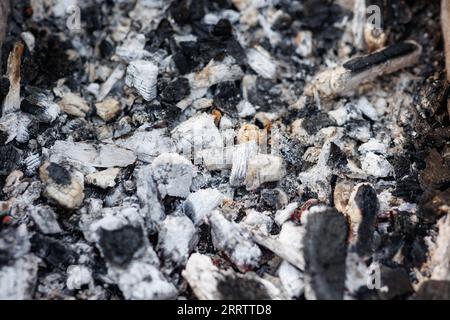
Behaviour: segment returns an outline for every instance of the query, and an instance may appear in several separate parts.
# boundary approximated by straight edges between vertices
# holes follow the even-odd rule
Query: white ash
[[[282,229],[279,236],[269,236],[253,228],[248,228],[252,235],[253,240],[260,245],[268,249],[280,257],[287,261],[301,270],[304,270],[305,264],[303,256],[303,243],[302,243],[305,232],[304,228],[289,222],[283,224]]]
[[[153,174],[152,169],[150,165],[147,165],[140,168],[136,171],[136,193],[139,200],[140,210],[144,217],[145,223],[149,232],[154,232],[161,224],[165,217],[164,209],[160,203],[158,197],[158,191],[157,186],[153,178]]]
[[[257,143],[254,141],[250,141],[250,142],[238,145],[236,150],[233,152],[232,159],[232,168],[230,176],[230,184],[235,187],[240,186],[244,184],[246,180],[249,161],[256,155],[258,150]]]
[[[228,56],[221,61],[215,61],[214,59],[209,62],[207,66],[197,73],[192,73],[187,76],[191,84],[191,88],[196,91],[200,92],[204,92],[203,90],[208,88],[221,82],[231,81],[235,81],[240,79],[244,76],[242,70],[233,58]],[[200,94],[197,98],[200,98],[204,94]]]
[[[361,154],[365,154],[371,152],[372,152],[376,154],[386,154],[387,152],[387,146],[384,144],[373,138],[371,139],[365,143],[361,144],[361,145],[358,149],[358,150]]]
[[[93,283],[92,273],[90,269],[84,266],[80,265],[73,265],[68,267],[67,272],[68,278],[67,276],[66,284],[68,289],[71,290],[80,289],[84,286]]]
[[[144,50],[146,40],[145,35],[141,34],[136,34],[130,33],[127,38],[122,45],[116,48],[116,55],[125,61],[130,62],[144,58],[148,53],[146,50]]]
[[[127,300],[164,300],[176,298],[177,291],[173,284],[167,281],[161,273],[158,268],[150,264],[138,261],[133,261],[126,271],[120,273],[118,280],[118,285]]]
[[[375,154],[374,152],[368,152],[364,157],[361,162],[361,166],[362,170],[369,175],[380,178],[388,177],[393,174],[393,168],[391,164],[383,156]]]
[[[299,270],[295,267],[289,263],[284,260],[280,265],[278,271],[278,275],[285,291],[288,297],[292,299],[301,297],[304,291],[304,274]]]
[[[115,181],[121,169],[117,168],[110,168],[90,174],[85,177],[85,181],[87,184],[91,184],[99,187],[103,189],[107,189],[108,188],[113,187],[116,185],[116,181]]]
[[[254,106],[249,102],[245,100],[242,100],[236,107],[240,117],[243,118],[250,117],[248,116],[253,116],[256,112],[256,110]]]
[[[126,82],[127,86],[135,88],[140,95],[147,101],[150,101],[156,98],[157,93],[156,82],[157,82],[158,68],[156,65],[151,62],[142,60],[137,60],[131,62],[128,66],[126,76]]]
[[[270,212],[259,212],[255,210],[251,209],[246,211],[246,215],[244,219],[243,219],[241,223],[243,223],[252,227],[259,231],[268,235],[271,232],[273,224],[273,220],[272,220]]]
[[[0,131],[7,134],[7,139],[5,142],[6,145],[15,139],[18,143],[25,143],[29,141],[29,135],[28,128],[32,122],[31,116],[25,113],[21,112],[15,113],[4,114],[0,119]]]
[[[120,80],[124,77],[125,73],[125,69],[124,65],[120,64],[113,70],[113,71],[106,81],[99,86],[95,86],[95,84],[94,83],[94,87],[90,86],[89,85],[88,90],[91,89],[90,91],[95,95],[98,101],[101,101],[105,99],[119,80]]]
[[[243,270],[257,266],[262,253],[258,246],[253,241],[250,234],[246,230],[242,229],[240,225],[227,220],[220,211],[216,210],[211,213],[209,218],[209,222],[211,226],[212,241],[217,250],[223,251],[238,268]]]
[[[173,267],[177,267],[181,265],[185,265],[190,253],[196,246],[198,239],[196,228],[190,219],[185,216],[167,216],[163,222],[158,237],[158,241],[157,250],[160,251],[164,260],[173,264]],[[166,262],[165,266],[167,266]]]
[[[224,199],[224,195],[216,189],[201,189],[189,195],[183,204],[183,210],[186,215],[191,219],[196,226],[202,224],[212,211],[223,203]]]
[[[136,158],[133,152],[111,144],[95,144],[80,142],[56,141],[54,145],[51,149],[51,160],[68,158],[72,160],[77,161],[85,165],[99,168],[120,167],[125,167],[135,162]]]
[[[257,47],[248,50],[247,55],[248,62],[251,68],[258,74],[263,77],[268,79],[272,79],[276,77],[277,69],[277,65],[270,56],[268,52],[258,45]]]
[[[194,153],[205,149],[216,148],[223,148],[223,142],[221,134],[215,124],[212,116],[205,113],[191,117],[191,118],[177,126],[171,133],[173,139],[176,141],[178,150],[185,155],[194,155],[196,160],[198,156]]]
[[[121,138],[114,140],[114,144],[123,148],[133,151],[138,159],[145,162],[150,163],[161,154],[175,152],[176,148],[174,141],[168,136],[167,130],[163,129],[158,129],[148,130],[148,127],[144,125],[136,130],[131,136]]]
[[[297,202],[293,202],[295,203],[290,203],[285,209],[281,210],[279,210],[276,212],[274,221],[280,226],[284,224],[287,220],[289,220],[294,213],[297,209],[299,205]]]
[[[62,232],[62,230],[58,223],[56,214],[51,207],[47,206],[35,206],[28,211],[28,213],[33,220],[41,231],[42,233],[47,234],[57,234]]]
[[[169,196],[186,198],[190,192],[190,188],[194,174],[193,167],[191,163],[185,158],[175,153],[164,153],[156,158],[152,163],[153,177],[158,187],[159,192],[162,198]]]
[[[33,298],[35,288],[37,280],[38,265],[41,260],[33,254],[29,254],[18,259],[10,266],[7,265],[0,268],[0,299],[5,300],[29,300]]]
[[[261,278],[253,273],[249,272],[244,275],[241,275],[231,270],[220,270],[214,265],[210,257],[197,253],[193,253],[189,259],[185,269],[182,274],[192,289],[196,297],[201,300],[222,300],[244,299],[248,300],[263,299],[284,299],[285,297],[278,288],[269,281]],[[248,290],[236,290],[233,292],[224,288],[226,286],[234,287],[237,283],[248,285]],[[233,282],[227,286],[229,281]]]
[[[284,164],[282,158],[275,156],[262,154],[258,154],[248,162],[246,177],[244,182],[248,190],[253,190],[258,188],[264,183],[278,181],[282,179],[286,173]]]

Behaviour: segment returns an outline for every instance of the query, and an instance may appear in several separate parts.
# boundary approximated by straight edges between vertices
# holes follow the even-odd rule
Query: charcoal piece
[[[0,176],[8,175],[9,173],[15,169],[20,161],[21,157],[21,156],[18,150],[14,147],[10,145],[0,145]]]
[[[226,19],[220,19],[217,24],[213,27],[212,34],[213,35],[222,39],[227,39],[231,37],[232,37],[232,27],[230,21]]]
[[[107,39],[103,39],[100,43],[99,45],[99,49],[100,55],[103,59],[109,58],[115,52],[114,45],[112,42]]]
[[[239,87],[233,82],[225,82],[217,84],[216,92],[214,98],[214,105],[226,112],[230,112],[234,111],[237,105],[241,99],[241,92]]]
[[[65,271],[68,266],[76,263],[79,257],[75,250],[72,249],[69,244],[60,240],[54,239],[37,233],[30,239],[31,243],[31,248],[34,253],[45,261],[50,269],[51,270],[54,268]]]
[[[183,75],[192,72],[195,68],[199,66],[200,62],[199,57],[201,57],[200,52],[199,44],[195,42],[191,41],[184,41],[179,44],[180,48],[173,56],[173,60],[179,72]]]
[[[8,78],[3,76],[1,76],[0,79],[0,97],[5,97],[7,94],[9,90],[10,86],[10,82]]]
[[[71,177],[69,171],[67,170],[63,167],[55,163],[50,163],[47,169],[49,177],[58,184],[64,186],[68,186],[71,182]]]
[[[217,288],[221,295],[221,299],[226,300],[264,300],[271,299],[265,288],[262,284],[252,279],[245,279],[228,276],[222,280],[218,283]]]
[[[359,73],[367,70],[375,66],[386,62],[392,59],[398,58],[405,55],[410,54],[417,50],[417,46],[412,43],[403,42],[388,47],[384,49],[366,57],[355,58],[343,64],[344,68],[350,70],[355,73]]]
[[[331,143],[330,146],[330,155],[328,159],[327,164],[331,167],[338,170],[342,170],[347,164],[347,158],[345,154],[335,143]]]
[[[375,221],[379,208],[379,203],[376,191],[369,185],[365,185],[358,187],[355,195],[353,201],[350,202],[355,206],[354,210],[359,210],[362,219],[359,224],[357,232],[357,238],[356,249],[358,254],[362,255],[366,253],[371,251],[373,235],[375,228]]]
[[[320,300],[325,299],[339,300],[343,298],[345,277],[345,265],[347,245],[347,222],[343,215],[331,208],[325,208],[310,214],[307,219],[306,232],[304,239],[305,274],[309,279],[309,285],[315,298]]]
[[[144,236],[142,228],[127,225],[117,230],[111,230],[101,229],[100,234],[99,245],[106,260],[111,263],[120,266],[125,266],[132,260],[135,253],[144,246]]]
[[[380,271],[381,281],[381,285],[387,287],[388,291],[380,290],[379,294],[382,299],[386,300],[390,300],[396,298],[402,298],[414,292],[413,288],[409,279],[408,273],[404,269],[396,268],[390,268],[385,266],[381,266]]]
[[[162,92],[161,93],[161,99],[169,103],[176,103],[178,102],[190,94],[190,87],[188,79],[181,77],[173,81],[166,85]]]

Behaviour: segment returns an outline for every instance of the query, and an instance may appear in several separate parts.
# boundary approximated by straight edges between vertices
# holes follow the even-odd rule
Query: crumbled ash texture
[[[361,0],[118,0],[13,0],[8,10],[0,4],[0,299],[412,299],[450,299],[450,283],[450,84],[446,81],[439,1],[366,1],[366,5],[380,5],[384,19],[380,33],[374,33],[361,17]]]

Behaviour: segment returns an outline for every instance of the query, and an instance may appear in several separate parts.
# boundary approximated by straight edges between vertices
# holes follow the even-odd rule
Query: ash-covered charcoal
[[[224,197],[222,193],[216,189],[201,189],[189,195],[183,204],[183,210],[186,215],[191,219],[196,226],[202,224],[212,211],[223,203]]]
[[[321,206],[315,206],[306,213],[306,233],[304,239],[305,281],[305,294],[308,299],[330,300],[342,299],[344,295],[345,285],[345,277],[346,273],[345,266],[346,257],[348,228],[346,220],[342,215],[334,209]]]
[[[198,239],[197,231],[191,220],[185,216],[168,216],[161,225],[161,229],[158,236],[158,241],[157,250],[161,252],[165,263],[164,262],[165,267],[172,265],[176,268],[186,263],[190,253],[196,246]]]
[[[222,213],[218,210],[214,210],[209,217],[209,223],[211,226],[211,230],[212,240],[215,247],[219,252],[223,252],[240,270],[250,270],[258,266],[260,258],[262,254],[260,249],[253,241],[250,234],[238,224],[228,221]]]
[[[25,299],[346,299],[448,299],[450,178],[449,83],[448,1],[371,0],[124,0],[118,1],[0,0],[0,298]]]
[[[129,86],[135,88],[140,95],[147,101],[150,101],[156,98],[157,90],[157,85],[158,67],[150,61],[137,60],[131,62],[127,68],[126,83]]]
[[[210,257],[194,252],[191,256],[182,274],[192,289],[196,297],[201,300],[234,300],[238,299],[247,300],[252,300],[283,299],[284,297],[280,290],[274,285],[270,281],[260,278],[256,274],[248,272],[243,275],[237,273],[230,269],[226,270],[222,270],[216,267]]]
[[[368,184],[358,184],[354,189],[349,200],[347,210],[344,212],[348,215],[350,224],[350,237],[351,235],[350,243],[355,246],[355,249],[358,254],[362,256],[369,255],[372,253],[372,245],[375,228],[376,219],[379,209],[379,203],[376,192],[372,186]]]
[[[152,164],[153,177],[158,187],[159,192],[162,198],[168,196],[185,198],[189,195],[193,177],[194,175],[193,165],[185,158],[175,153],[164,153],[155,159]]]

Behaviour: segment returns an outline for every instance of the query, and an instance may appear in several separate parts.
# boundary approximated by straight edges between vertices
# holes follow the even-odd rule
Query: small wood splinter
[[[352,58],[339,67],[319,73],[305,89],[305,93],[310,96],[314,96],[317,94],[322,97],[334,97],[348,92],[355,89],[363,82],[372,80],[384,74],[388,74],[413,65],[417,63],[422,52],[422,47],[417,43],[413,41],[406,41],[382,49],[370,54],[364,56]]]

